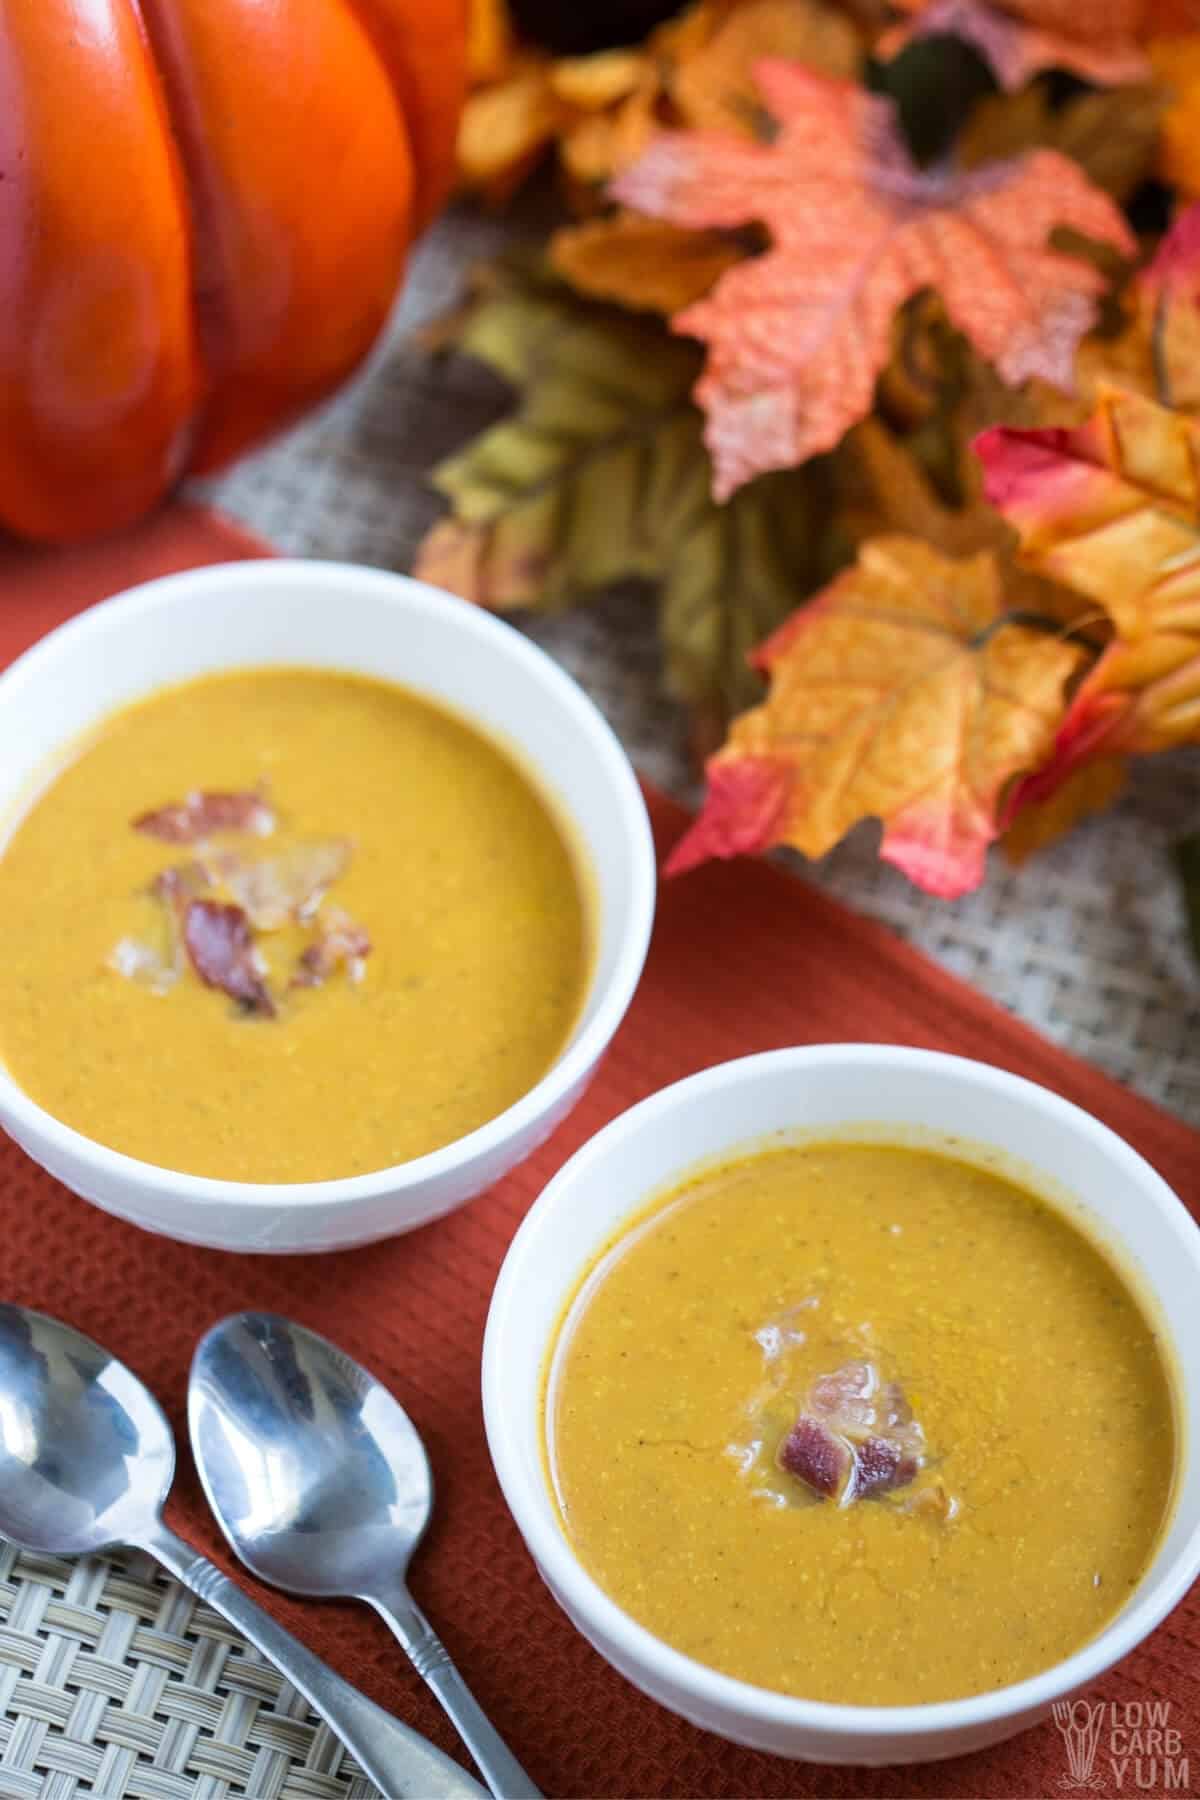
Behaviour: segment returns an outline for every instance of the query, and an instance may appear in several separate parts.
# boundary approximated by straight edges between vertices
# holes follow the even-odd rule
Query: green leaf
[[[724,507],[713,502],[702,418],[689,396],[703,360],[698,347],[669,333],[659,322],[581,299],[542,275],[513,272],[484,295],[463,326],[458,345],[506,377],[517,390],[513,413],[437,468],[433,478],[452,510],[429,534],[418,553],[416,573],[491,608],[564,609],[617,582],[636,577],[659,585],[661,633],[669,685],[679,699],[727,715],[758,698],[762,684],[747,666],[747,653],[824,579],[828,516],[821,463],[750,482]]]
[[[1200,961],[1200,831],[1178,841],[1173,847],[1173,856],[1181,883],[1186,916],[1192,945],[1196,957]]]

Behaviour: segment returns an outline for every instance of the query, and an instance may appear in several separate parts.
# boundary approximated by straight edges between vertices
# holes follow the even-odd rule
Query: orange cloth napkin
[[[63,1317],[111,1348],[149,1382],[169,1411],[182,1448],[170,1520],[233,1572],[188,1462],[183,1398],[191,1351],[201,1332],[222,1314],[249,1307],[282,1311],[330,1336],[384,1378],[411,1413],[429,1448],[437,1486],[436,1522],[412,1570],[413,1587],[487,1711],[548,1796],[1000,1796],[1015,1800],[1057,1792],[1068,1772],[1063,1741],[1051,1722],[990,1751],[948,1763],[885,1771],[810,1767],[743,1750],[692,1727],[642,1697],[600,1659],[570,1625],[536,1575],[502,1500],[486,1453],[479,1399],[480,1342],[491,1288],[510,1237],[537,1193],[567,1157],[614,1114],[666,1083],[725,1058],[795,1043],[855,1038],[935,1047],[991,1061],[1042,1083],[1093,1111],[1141,1150],[1194,1209],[1200,1210],[1200,1134],[1053,1046],[889,934],[766,862],[713,865],[663,888],[654,940],[639,994],[593,1086],[570,1119],[526,1165],[460,1212],[385,1245],[316,1258],[242,1257],[181,1246],[110,1219],[64,1190],[7,1141],[0,1142],[0,1221],[5,1296]],[[266,551],[229,523],[197,509],[174,508],[134,534],[83,550],[42,555],[0,550],[0,656],[7,659],[76,608],[156,572]],[[360,1606],[296,1602],[257,1587],[262,1602],[342,1672],[454,1754],[463,1755],[453,1733],[381,1623]],[[1194,1772],[1200,1759],[1200,1594],[1194,1593],[1147,1643],[1086,1696],[1120,1703],[1166,1698]],[[686,815],[663,795],[647,795],[661,851],[681,833]]]

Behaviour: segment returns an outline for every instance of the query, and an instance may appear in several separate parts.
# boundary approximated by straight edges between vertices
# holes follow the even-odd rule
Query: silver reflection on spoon
[[[427,1526],[433,1503],[432,1479],[424,1445],[404,1410],[379,1381],[325,1339],[279,1316],[246,1312],[225,1320],[208,1331],[195,1352],[189,1391],[189,1422],[193,1451],[209,1503],[234,1551],[253,1573],[281,1589],[307,1597],[360,1598],[379,1611],[451,1718],[494,1794],[513,1800],[539,1800],[539,1793],[489,1722],[406,1587],[407,1565]]]
[[[467,1800],[484,1792],[452,1759],[378,1707],[320,1661],[207,1560],[166,1527],[160,1515],[174,1472],[174,1444],[168,1421],[151,1393],[130,1370],[91,1340],[57,1320],[10,1304],[0,1304],[0,1533],[22,1549],[41,1554],[79,1556],[132,1547],[143,1550],[238,1629],[309,1702],[349,1748],[389,1800]]]

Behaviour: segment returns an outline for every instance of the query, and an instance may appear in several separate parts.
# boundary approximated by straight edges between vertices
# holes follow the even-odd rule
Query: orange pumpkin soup
[[[702,1174],[632,1224],[590,1272],[565,1320],[547,1377],[547,1465],[567,1536],[594,1579],[646,1628],[697,1660],[762,1687],[829,1702],[887,1705],[947,1700],[1000,1687],[1044,1670],[1086,1643],[1124,1604],[1151,1559],[1169,1508],[1175,1456],[1172,1396],[1154,1328],[1115,1267],[1064,1215],[994,1171],[927,1150],[836,1142],[771,1150]]]
[[[78,749],[17,825],[0,861],[0,1054],[14,1079],[54,1116],[104,1145],[182,1172],[260,1182],[306,1181],[365,1173],[436,1150],[495,1117],[536,1083],[560,1053],[575,1023],[588,977],[588,920],[580,867],[550,807],[506,751],[427,699],[384,682],[316,670],[277,668],[216,675],[160,692],[112,717]]]

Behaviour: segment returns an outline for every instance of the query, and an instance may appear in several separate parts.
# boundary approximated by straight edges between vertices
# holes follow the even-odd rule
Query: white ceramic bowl
[[[487,1327],[483,1359],[483,1400],[491,1454],[510,1509],[545,1580],[578,1628],[619,1671],[659,1702],[729,1739],[794,1759],[875,1765],[936,1759],[973,1751],[1043,1719],[1053,1701],[1084,1689],[1145,1636],[1186,1593],[1200,1569],[1200,1231],[1175,1196],[1144,1160],[1106,1127],[1049,1091],[985,1065],[926,1051],[844,1044],[785,1050],[721,1065],[672,1086],[619,1117],[578,1152],[546,1188],[522,1224],[499,1275]],[[782,1131],[837,1133],[858,1126],[857,1136],[948,1136],[1020,1156],[1025,1176],[1051,1198],[1074,1195],[1081,1221],[1112,1248],[1143,1291],[1156,1297],[1179,1379],[1182,1468],[1172,1520],[1151,1568],[1117,1619],[1094,1641],[1045,1673],[1007,1688],[952,1702],[893,1708],[856,1707],[805,1701],[751,1686],[705,1667],[652,1636],[602,1591],[578,1562],[560,1526],[543,1474],[542,1370],[559,1318],[584,1269],[637,1205],[699,1164]]]
[[[591,866],[597,898],[597,941],[593,976],[579,1023],[562,1055],[539,1083],[499,1117],[441,1150],[370,1175],[309,1183],[269,1185],[212,1180],[155,1167],[94,1143],[50,1116],[0,1068],[0,1122],[28,1153],[77,1193],[114,1214],[171,1237],[225,1249],[283,1252],[337,1249],[400,1233],[449,1210],[486,1188],[538,1145],[576,1102],[628,1007],[644,962],[654,910],[655,860],[645,806],[625,753],[594,705],[559,667],[511,627],[451,596],[402,576],[337,563],[266,560],[215,566],[146,583],[92,608],[43,639],[0,677],[0,820],[11,826],[71,741],[114,709],[171,682],[241,666],[288,664],[348,670],[397,681],[436,698],[515,750],[572,828]]]

